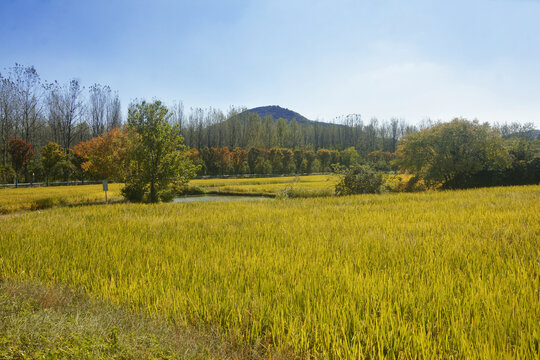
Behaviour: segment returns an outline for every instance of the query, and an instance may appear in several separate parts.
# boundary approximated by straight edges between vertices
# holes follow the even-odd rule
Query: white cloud
[[[297,111],[303,112],[309,117],[329,120],[336,116],[351,113],[360,113],[366,120],[372,117],[387,119],[391,117],[402,117],[411,122],[417,122],[428,117],[434,119],[448,120],[457,116],[492,122],[505,122],[509,121],[534,122],[540,127],[539,106],[536,101],[540,92],[540,82],[527,80],[528,70],[515,68],[510,63],[495,61],[488,65],[475,67],[432,61],[421,56],[405,46],[398,44],[394,47],[387,44],[373,46],[368,54],[357,53],[332,55],[294,74],[292,79],[282,85],[283,99],[298,105]],[[290,83],[298,84],[295,88],[287,87]]]

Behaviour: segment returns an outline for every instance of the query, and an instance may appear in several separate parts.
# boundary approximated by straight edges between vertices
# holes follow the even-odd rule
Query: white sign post
[[[108,184],[107,180],[103,180],[103,190],[105,193],[105,199],[106,203],[108,202],[107,197],[108,188]]]

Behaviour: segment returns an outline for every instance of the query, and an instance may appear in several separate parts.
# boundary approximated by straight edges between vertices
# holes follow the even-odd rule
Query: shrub
[[[43,199],[38,199],[33,202],[30,206],[31,211],[32,210],[36,210],[45,209],[53,207],[55,203],[54,199],[50,198],[41,198]]]
[[[276,195],[276,199],[299,198],[304,198],[325,197],[329,197],[334,195],[334,191],[331,189],[313,189],[291,188],[284,188],[279,191]]]
[[[412,176],[407,183],[405,190],[407,192],[413,192],[426,191],[427,189],[426,185],[425,185],[424,181],[415,176]]]
[[[384,177],[383,178],[384,183],[383,184],[385,191],[394,192],[404,192],[407,182],[408,181],[404,179],[402,175],[389,174]]]
[[[124,198],[131,202],[141,202],[143,199],[146,190],[144,184],[134,182],[126,184],[121,190],[121,193]]]
[[[335,191],[338,196],[357,194],[377,193],[381,193],[381,187],[383,183],[382,174],[374,171],[373,169],[366,165],[357,165],[346,170],[341,173],[339,182],[335,185]]]
[[[168,188],[159,192],[159,199],[163,202],[170,202],[177,196],[177,192],[176,189],[172,188]]]
[[[186,184],[182,184],[180,185],[176,185],[175,188],[176,193],[178,196],[191,195],[198,195],[205,194],[205,191],[200,187],[192,185]]]

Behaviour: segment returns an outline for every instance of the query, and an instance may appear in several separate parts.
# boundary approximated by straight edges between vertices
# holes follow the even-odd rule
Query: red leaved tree
[[[28,143],[21,139],[8,139],[8,152],[11,156],[12,161],[12,165],[16,173],[16,186],[18,186],[18,181],[21,169],[25,166],[28,159],[34,155],[34,151],[32,148],[32,144]]]
[[[218,154],[221,173],[222,175],[228,173],[228,168],[232,161],[232,154],[229,150],[227,146],[226,146],[219,149]]]
[[[238,147],[234,149],[233,154],[233,162],[234,170],[236,174],[240,174],[241,172],[242,165],[243,165],[246,160],[247,162],[248,153],[247,151],[239,147]]]

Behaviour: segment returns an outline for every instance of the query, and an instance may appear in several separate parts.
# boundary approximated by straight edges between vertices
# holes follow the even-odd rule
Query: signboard
[[[103,180],[103,190],[105,193],[105,200],[106,204],[108,202],[107,198],[108,184],[107,180]]]

